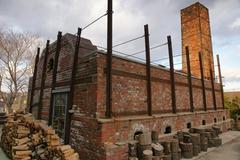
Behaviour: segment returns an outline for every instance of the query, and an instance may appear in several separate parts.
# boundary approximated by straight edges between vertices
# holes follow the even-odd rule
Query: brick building
[[[57,50],[57,41],[49,45],[47,49],[43,50],[42,54],[37,62],[35,78],[33,80],[32,99],[30,106],[32,113],[42,119],[48,121],[56,130],[62,139],[71,144],[80,154],[81,159],[90,160],[101,160],[105,159],[112,160],[126,160],[128,155],[127,151],[128,147],[126,141],[133,140],[135,133],[147,131],[159,131],[160,137],[169,136],[178,131],[191,127],[196,127],[216,124],[220,125],[222,130],[226,131],[230,126],[229,112],[223,108],[221,89],[221,84],[213,82],[213,87],[207,72],[209,68],[206,62],[204,65],[206,78],[203,80],[205,85],[204,92],[206,95],[206,108],[204,108],[202,80],[199,77],[199,69],[197,65],[192,64],[193,71],[192,84],[193,102],[194,110],[191,112],[191,105],[189,99],[189,87],[188,78],[186,74],[182,72],[174,72],[175,81],[176,107],[176,113],[173,113],[170,74],[169,69],[161,66],[151,66],[152,102],[152,116],[148,115],[147,91],[146,82],[146,64],[141,62],[115,55],[113,57],[112,68],[112,118],[106,118],[106,53],[100,50],[87,39],[81,37],[81,42],[79,50],[76,78],[74,80],[74,92],[73,97],[69,97],[72,73],[73,55],[75,51],[76,36],[68,33],[61,37],[61,48],[58,56],[56,56]],[[212,56],[212,49],[210,31],[206,41],[199,46],[198,42],[204,39],[202,33],[198,34],[193,31],[195,39],[187,38],[190,31],[189,27],[202,25],[208,30],[210,30],[209,21],[201,20],[201,16],[197,15],[200,22],[195,22],[194,20],[184,21],[188,18],[191,19],[191,15],[195,15],[196,8],[201,10],[206,17],[208,17],[206,7],[197,3],[181,11],[183,32],[183,47],[188,44],[192,61],[198,59],[198,52],[205,54],[203,58],[205,62],[211,60],[211,66],[213,66]],[[68,109],[68,104],[71,98],[73,98],[73,108],[70,113]],[[215,96],[216,104],[214,104],[213,96]]]

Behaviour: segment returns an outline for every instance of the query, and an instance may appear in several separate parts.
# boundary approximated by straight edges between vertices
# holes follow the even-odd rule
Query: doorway
[[[52,126],[55,130],[58,135],[61,139],[62,142],[64,142],[65,133],[66,119],[66,113],[68,101],[68,93],[64,92],[65,93],[54,93],[53,98],[53,109],[52,122]]]

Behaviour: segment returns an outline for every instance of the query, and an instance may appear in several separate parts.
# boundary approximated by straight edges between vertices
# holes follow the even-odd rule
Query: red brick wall
[[[117,118],[114,120],[102,121],[102,142],[110,142],[115,143],[120,142],[129,141],[133,140],[135,131],[156,131],[164,137],[165,127],[171,126],[173,135],[178,131],[187,129],[187,123],[191,123],[193,127],[197,127],[202,126],[202,120],[206,120],[206,127],[214,124],[214,118],[218,119],[216,124],[221,126],[222,131],[227,131],[227,129],[231,128],[230,123],[230,119],[228,110],[219,110],[217,111],[211,111],[203,112],[203,111],[192,113],[181,113],[175,114],[157,115],[152,117],[146,116],[140,116],[133,118],[128,117],[122,118]],[[226,118],[226,120],[223,120],[224,115]]]
[[[143,115],[147,113],[147,102],[146,82],[145,65],[144,64],[116,57],[113,57],[113,75],[112,79],[113,83],[113,95],[112,108],[114,116],[133,115]],[[152,81],[152,101],[153,113],[171,113],[172,109],[171,104],[171,95],[169,75],[169,70],[165,68],[151,67]],[[175,73],[176,89],[176,96],[177,110],[181,112],[190,110],[189,97],[188,83],[186,75],[179,73]],[[105,85],[106,80],[104,68],[105,68],[105,58],[106,58],[104,54],[99,54],[97,59],[98,65],[98,78],[97,95],[98,113],[99,117],[104,117],[105,109]],[[193,78],[193,88],[194,106],[196,110],[203,110],[202,92],[200,79]],[[205,80],[206,88],[207,109],[214,110],[212,94],[211,85],[210,81]],[[217,83],[215,83],[215,89],[217,105],[218,108],[222,108],[222,104],[220,96],[220,85]]]

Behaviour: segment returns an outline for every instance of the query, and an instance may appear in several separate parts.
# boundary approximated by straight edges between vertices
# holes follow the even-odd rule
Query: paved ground
[[[198,159],[199,160],[240,160],[240,137],[238,137],[238,138],[231,141],[222,146],[217,148],[203,156]]]
[[[208,149],[208,152],[202,152],[198,155],[200,156],[195,157],[192,159],[191,160],[240,160],[240,132],[238,131],[229,131],[229,132],[221,134],[220,137],[222,138],[223,144],[222,146],[216,148],[212,148]],[[187,159],[181,159],[183,160],[187,160]],[[189,160],[191,159],[188,159]]]

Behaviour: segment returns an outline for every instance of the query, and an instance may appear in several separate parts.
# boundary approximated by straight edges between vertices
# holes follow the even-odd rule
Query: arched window
[[[226,119],[225,115],[224,117],[223,115],[223,121],[227,120]]]
[[[54,60],[55,59],[51,58],[48,63],[47,66],[47,71],[50,72],[53,70],[54,64]]]
[[[167,134],[171,133],[171,126],[167,126],[165,129],[165,133],[163,134]]]
[[[214,123],[217,123],[217,119],[215,117],[214,119]]]
[[[134,134],[134,140],[137,140],[139,136],[140,135],[144,133],[141,131],[136,131]]]
[[[187,127],[189,130],[192,126],[190,121],[188,124],[187,122]]]
[[[202,125],[206,125],[206,121],[204,120],[202,120]]]

